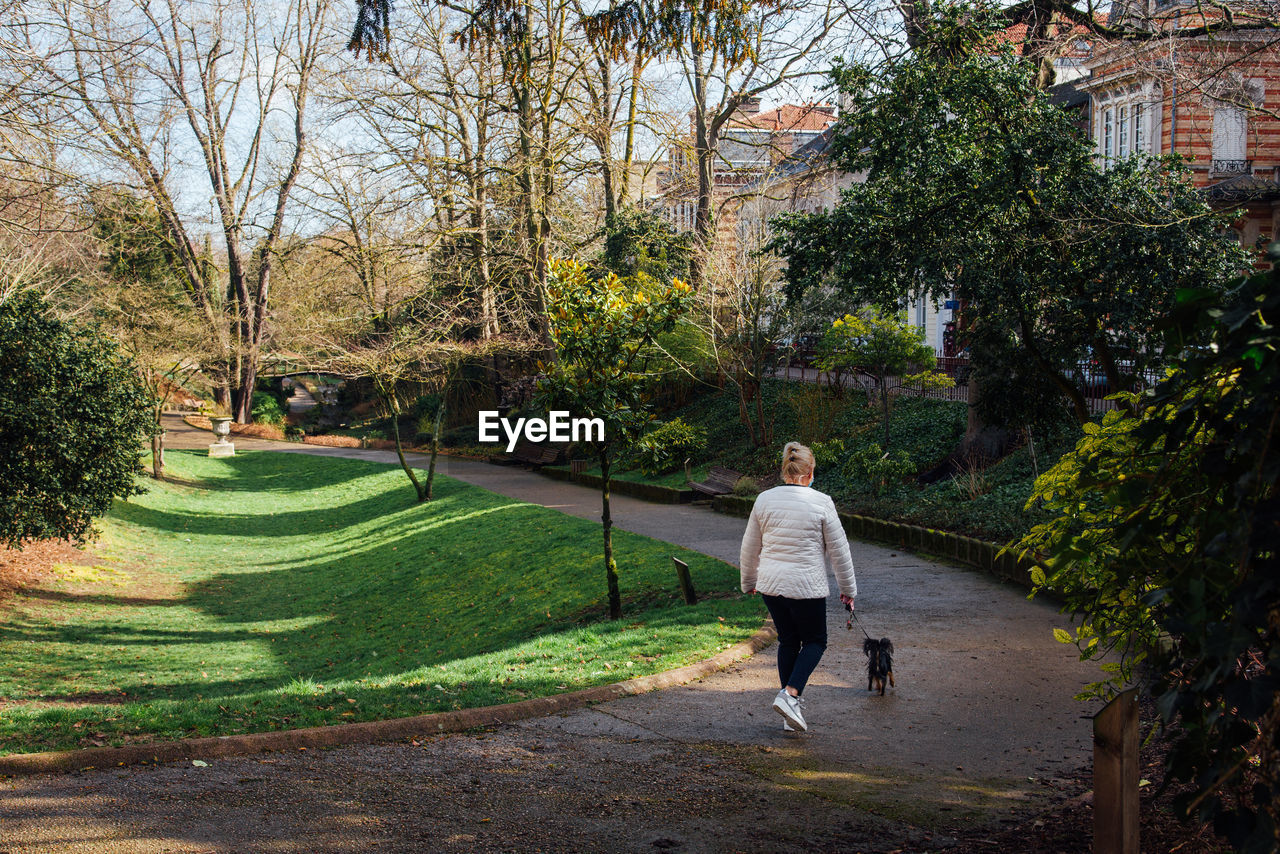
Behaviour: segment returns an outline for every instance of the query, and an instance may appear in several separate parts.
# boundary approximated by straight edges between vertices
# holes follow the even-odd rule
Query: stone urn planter
[[[224,416],[210,416],[213,432],[217,439],[216,443],[210,444],[209,457],[225,457],[234,456],[234,444],[229,441],[231,418]]]

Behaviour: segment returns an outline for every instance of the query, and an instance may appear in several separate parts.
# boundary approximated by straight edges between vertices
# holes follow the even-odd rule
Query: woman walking
[[[829,589],[825,562],[829,559],[840,589],[840,600],[852,609],[856,592],[856,580],[848,543],[831,498],[811,487],[814,475],[814,457],[809,448],[793,441],[785,446],[781,473],[784,483],[757,496],[740,551],[741,589],[747,593],[761,593],[778,633],[778,668],[781,687],[772,706],[784,719],[784,729],[808,730],[799,704],[805,686],[827,646],[826,601]]]

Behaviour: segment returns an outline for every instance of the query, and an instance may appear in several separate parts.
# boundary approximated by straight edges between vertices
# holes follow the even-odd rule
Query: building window
[[[1151,144],[1147,124],[1152,118],[1153,112],[1148,108],[1150,95],[1141,87],[1136,86],[1124,91],[1105,93],[1100,96],[1097,137],[1098,153],[1104,166],[1112,161],[1129,157],[1136,154],[1148,153]]]
[[[1247,135],[1247,114],[1242,107],[1235,105],[1221,105],[1215,109],[1213,124],[1213,160],[1218,161],[1242,161],[1246,160]]]

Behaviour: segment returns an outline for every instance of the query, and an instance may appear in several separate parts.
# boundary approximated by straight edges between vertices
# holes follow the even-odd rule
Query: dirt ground
[[[0,613],[3,613],[4,604],[15,590],[32,585],[52,574],[54,565],[63,563],[70,564],[82,564],[89,559],[88,554],[66,541],[48,541],[29,544],[21,550],[11,549],[0,549]]]
[[[811,766],[804,751],[806,736],[774,735],[755,744],[715,740],[681,742],[644,725],[649,697],[634,707],[612,705],[473,733],[407,742],[148,767],[109,769],[0,781],[0,853],[68,852],[411,851],[784,851],[1068,854],[1089,851],[1092,828],[1089,767],[1037,781],[1043,796],[1030,811],[1016,809],[984,821],[962,810],[949,820],[935,810],[911,811],[911,789],[922,797],[940,782],[876,765],[874,754],[843,772],[852,781],[846,789],[830,781],[831,769]],[[1142,851],[1219,854],[1230,849],[1176,821],[1154,785],[1144,788]],[[9,590],[50,574],[53,563],[84,561],[84,553],[64,543],[0,554],[0,580]],[[1144,777],[1158,783],[1163,745],[1158,741],[1144,752]],[[878,787],[887,791],[879,800],[867,794]],[[762,713],[761,726],[778,727]]]
[[[752,756],[781,749],[762,745],[753,751],[726,749],[724,744],[676,743],[598,708],[588,713],[541,719],[470,734],[400,743],[126,769],[108,769],[0,782],[0,849],[10,854],[42,852],[309,852],[313,851],[620,852],[916,852],[1070,854],[1090,851],[1092,817],[1087,769],[1055,783],[1055,808],[982,826],[963,820],[922,829],[894,814],[879,814],[781,782],[762,772]],[[1143,812],[1143,852],[1215,854],[1229,850],[1189,831],[1148,797]]]

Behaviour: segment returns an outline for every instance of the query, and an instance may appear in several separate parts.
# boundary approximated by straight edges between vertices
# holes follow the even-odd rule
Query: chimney
[[[812,106],[813,111],[825,115],[835,117],[835,106],[830,104],[817,104]]]
[[[761,98],[756,96],[751,96],[743,100],[738,109],[742,113],[749,116],[754,116],[760,112],[761,104]]]

